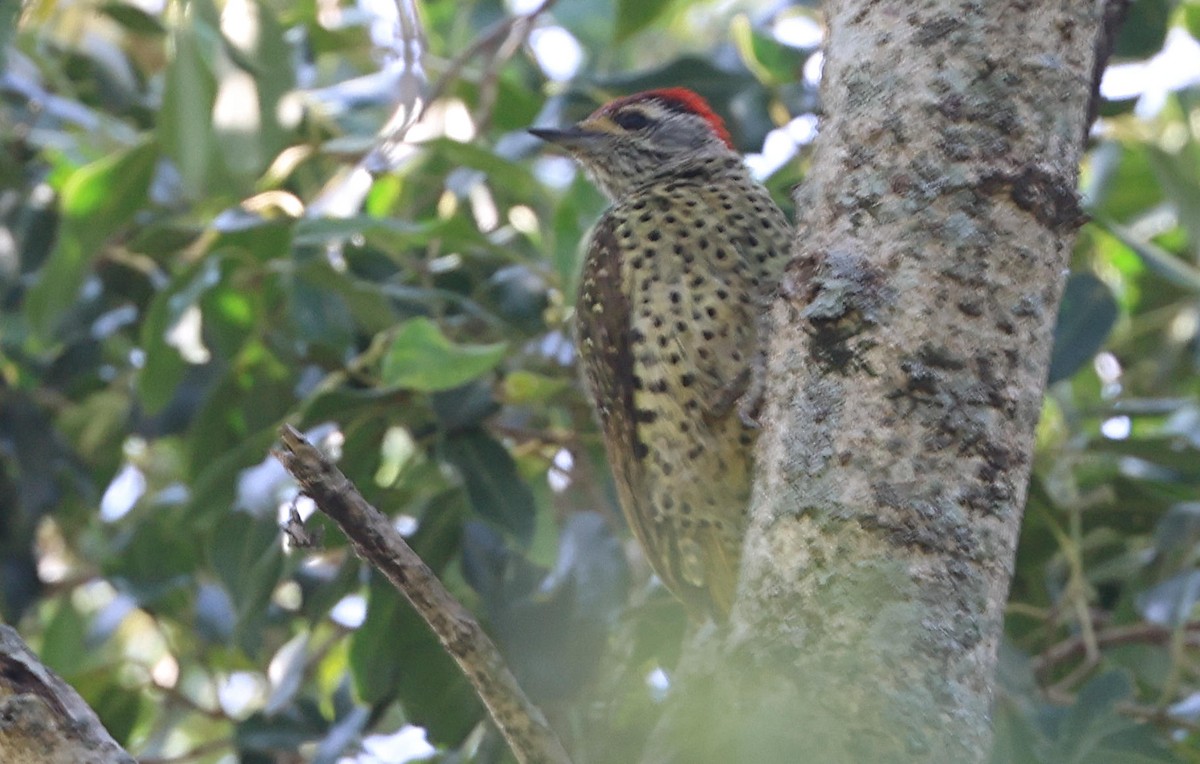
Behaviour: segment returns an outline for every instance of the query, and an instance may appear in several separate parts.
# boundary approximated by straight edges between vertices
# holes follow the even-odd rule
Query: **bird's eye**
[[[626,130],[639,130],[646,127],[650,122],[649,118],[640,111],[631,110],[617,113],[612,119],[617,125]]]

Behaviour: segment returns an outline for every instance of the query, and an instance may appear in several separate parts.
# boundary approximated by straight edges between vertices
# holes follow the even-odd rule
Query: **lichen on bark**
[[[794,261],[777,304],[756,486],[737,605],[729,629],[700,633],[689,646],[675,682],[681,696],[659,729],[660,740],[685,741],[707,761],[734,751],[740,760],[984,762],[990,745],[989,711],[996,654],[1063,277],[1080,218],[1075,187],[1104,3],[1061,0],[1009,3],[954,0],[840,0],[825,4],[829,31],[822,85],[824,117],[811,169],[797,197],[798,218]]]

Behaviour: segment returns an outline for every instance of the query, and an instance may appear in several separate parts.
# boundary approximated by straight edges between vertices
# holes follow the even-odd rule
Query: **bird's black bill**
[[[539,128],[529,128],[528,132],[536,137],[553,144],[567,146],[574,144],[588,137],[590,133],[573,126],[565,129]]]

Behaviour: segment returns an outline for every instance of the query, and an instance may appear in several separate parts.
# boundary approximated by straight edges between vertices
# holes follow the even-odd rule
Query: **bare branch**
[[[496,648],[470,612],[458,602],[410,547],[386,517],[366,501],[351,482],[293,427],[285,425],[280,432],[283,447],[275,455],[322,511],[336,522],[351,541],[357,553],[382,572],[415,608],[468,678],[519,761],[530,764],[569,764],[569,757],[539,709],[527,698]]]
[[[1098,630],[1093,637],[1096,648],[1105,648],[1133,644],[1150,644],[1161,645],[1170,641],[1175,631],[1171,628],[1151,623],[1143,623],[1126,626],[1119,626]],[[1088,646],[1083,634],[1077,634],[1046,649],[1033,660],[1033,669],[1036,675],[1042,676],[1063,663],[1082,657],[1089,657],[1089,663],[1094,664],[1088,655]],[[1192,645],[1200,644],[1200,622],[1190,623],[1183,627],[1187,634],[1187,642]]]

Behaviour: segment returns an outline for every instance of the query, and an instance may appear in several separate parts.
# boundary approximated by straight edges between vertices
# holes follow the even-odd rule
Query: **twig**
[[[1200,732],[1200,725],[1193,721],[1170,714],[1166,709],[1156,706],[1147,706],[1128,702],[1118,705],[1117,709],[1119,713],[1134,719],[1176,729],[1183,729],[1193,734]]]
[[[537,18],[551,9],[557,0],[544,0],[538,6],[525,14],[500,20],[477,37],[468,47],[452,60],[431,89],[426,100],[426,107],[444,95],[450,84],[458,79],[467,63],[487,50],[492,49],[503,50],[509,47],[506,43],[511,36],[516,36],[522,43]]]
[[[365,501],[354,485],[293,427],[286,425],[279,430],[283,448],[274,453],[320,510],[336,522],[352,543],[357,553],[378,569],[405,596],[438,637],[442,646],[462,669],[518,760],[524,764],[569,764],[569,757],[539,709],[528,700],[495,647],[471,613],[448,592],[432,571],[408,545],[384,515]]]
[[[1138,643],[1162,644],[1171,640],[1174,629],[1149,623],[1128,626],[1119,626],[1098,630],[1095,634],[1095,643],[1097,647],[1110,647]],[[1044,651],[1033,660],[1033,669],[1036,674],[1041,675],[1062,663],[1087,654],[1087,645],[1082,635],[1075,635],[1052,646]],[[1190,638],[1196,642],[1200,642],[1200,622],[1188,623],[1184,628]]]

